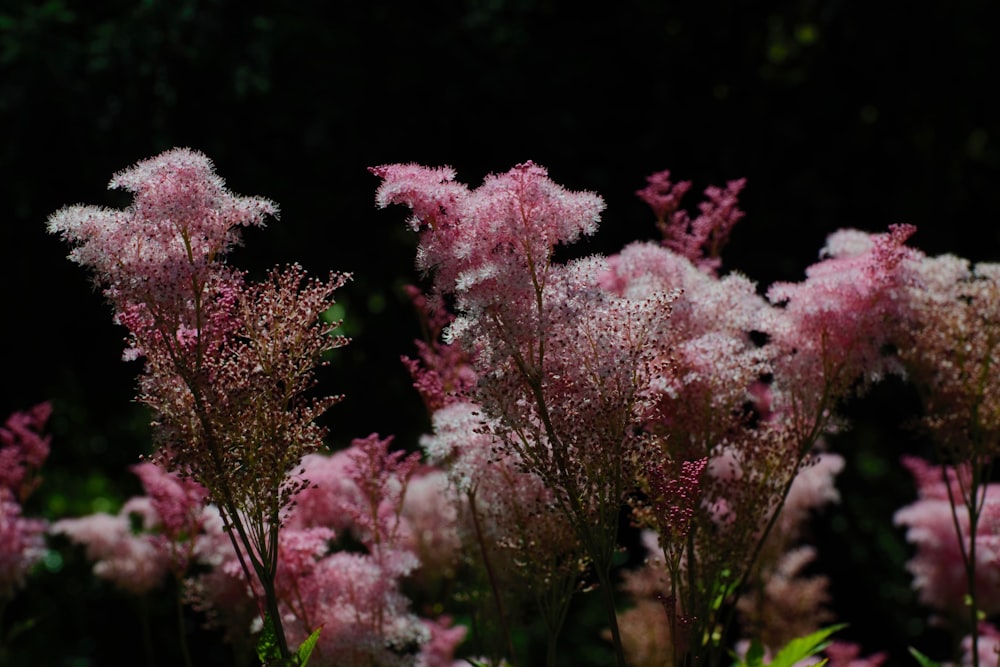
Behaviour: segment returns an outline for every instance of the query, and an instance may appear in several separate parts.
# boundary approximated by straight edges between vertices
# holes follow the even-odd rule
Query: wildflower
[[[244,569],[264,587],[264,607],[276,627],[280,654],[288,656],[272,589],[278,560],[278,531],[293,497],[306,483],[294,474],[301,457],[321,447],[323,430],[313,421],[340,398],[333,396],[310,399],[304,395],[314,384],[314,370],[326,352],[346,344],[319,316],[333,305],[333,294],[349,277],[332,273],[326,281],[309,278],[298,265],[272,270],[263,282],[248,284],[245,275],[223,264],[223,257],[239,240],[238,227],[262,225],[266,215],[277,215],[277,207],[266,199],[238,196],[228,191],[205,155],[188,149],[173,149],[116,174],[109,185],[134,194],[133,204],[121,211],[89,206],[68,206],[49,217],[48,228],[72,244],[70,259],[91,269],[115,311],[115,319],[130,331],[126,358],[145,357],[139,398],[153,409],[158,447],[154,460],[204,486],[229,530],[238,555],[245,555]]]

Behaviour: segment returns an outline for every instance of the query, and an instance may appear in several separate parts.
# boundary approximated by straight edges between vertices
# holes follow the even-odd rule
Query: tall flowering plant
[[[421,234],[416,265],[432,276],[431,302],[453,307],[457,317],[446,329],[446,339],[462,347],[478,380],[469,393],[482,413],[474,432],[485,434],[554,492],[553,503],[575,531],[601,586],[619,663],[625,663],[609,575],[621,511],[629,506],[637,523],[658,532],[665,568],[662,597],[671,623],[672,662],[720,659],[720,634],[728,627],[737,594],[742,590],[800,470],[823,433],[832,428],[837,400],[884,366],[880,325],[888,312],[908,227],[895,228],[887,235],[844,234],[831,240],[827,258],[810,269],[803,284],[773,286],[766,300],[739,274],[718,278],[719,251],[741,213],[736,204],[743,181],[709,189],[695,219],[679,208],[690,183],[671,184],[668,171],[655,175],[639,195],[655,209],[663,244],[633,244],[610,258],[592,257],[564,264],[554,261],[555,247],[594,232],[603,201],[590,193],[572,193],[550,181],[545,170],[530,162],[489,178],[475,190],[456,182],[452,169],[393,164],[371,169],[381,179],[377,205],[406,204],[413,212],[409,225]]]
[[[336,273],[323,280],[308,277],[299,265],[275,269],[262,282],[249,282],[245,274],[223,263],[225,255],[239,240],[239,227],[262,225],[267,215],[277,215],[277,206],[266,199],[238,196],[228,191],[205,155],[188,149],[174,149],[114,175],[109,186],[134,194],[132,205],[122,211],[81,205],[64,208],[50,217],[47,226],[73,246],[69,259],[90,269],[113,308],[116,321],[129,330],[125,358],[145,358],[145,369],[140,379],[139,399],[153,409],[158,448],[153,458],[168,469],[200,482],[218,508],[246,576],[260,587],[260,610],[274,636],[273,657],[288,662],[294,658],[285,638],[275,590],[279,553],[279,531],[294,495],[308,484],[295,470],[303,456],[320,448],[324,431],[313,421],[340,398],[335,396],[308,398],[306,392],[314,385],[314,370],[326,353],[347,343],[345,338],[331,334],[337,325],[324,322],[320,316],[333,305],[333,294],[349,277]]]
[[[635,467],[648,444],[640,426],[652,403],[651,378],[666,372],[666,364],[650,342],[661,336],[672,295],[665,293],[636,300],[603,291],[598,280],[607,267],[599,257],[562,264],[554,261],[555,247],[593,233],[604,202],[590,192],[571,192],[552,182],[544,169],[528,161],[503,174],[491,176],[474,191],[455,181],[453,170],[391,164],[371,170],[383,180],[376,197],[379,204],[403,203],[412,209],[411,227],[421,235],[417,266],[433,274],[433,299],[452,299],[457,316],[447,333],[469,353],[478,379],[473,395],[486,418],[477,426],[549,487],[555,504],[576,533],[599,581],[620,664],[624,664],[616,621],[610,571],[616,549],[620,513],[633,486]]]
[[[993,506],[996,492],[993,477],[994,462],[1000,453],[1000,377],[995,368],[1000,338],[1000,265],[989,263],[975,264],[954,256],[928,257],[915,251],[906,264],[908,278],[896,338],[902,360],[923,401],[922,429],[932,438],[945,464],[932,473],[914,459],[906,463],[917,479],[921,500],[896,517],[909,528],[910,539],[918,544],[919,556],[911,563],[922,598],[941,603],[933,584],[941,577],[928,575],[931,563],[950,573],[960,563],[962,579],[954,582],[956,591],[963,591],[965,622],[958,625],[970,634],[971,664],[980,665],[979,623],[985,615],[995,612],[991,601],[996,592],[996,583],[983,586],[984,569],[996,571],[996,546],[991,544],[996,522]],[[939,556],[928,556],[925,534],[936,523],[930,517],[931,489],[940,509],[948,507],[951,530],[937,522],[937,535],[946,535]],[[940,479],[934,485],[927,480],[936,475]],[[988,637],[990,647],[996,638]]]

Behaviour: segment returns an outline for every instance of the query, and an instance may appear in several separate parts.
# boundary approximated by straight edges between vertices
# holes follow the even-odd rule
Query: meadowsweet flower
[[[649,409],[648,385],[663,364],[647,343],[658,335],[671,301],[667,294],[634,301],[602,290],[598,279],[608,268],[599,257],[562,264],[552,262],[555,247],[594,233],[604,201],[590,192],[571,192],[549,180],[546,170],[528,161],[503,174],[488,176],[476,190],[447,186],[447,202],[438,172],[397,165],[372,169],[383,181],[376,198],[377,204],[400,203],[411,206],[421,238],[417,256],[417,267],[432,273],[434,298],[452,297],[457,316],[446,331],[445,341],[461,344],[479,381],[471,397],[485,416],[481,424],[506,453],[516,455],[524,469],[539,477],[553,495],[553,502],[577,534],[601,581],[612,629],[616,634],[608,573],[615,547],[619,511],[635,482],[633,469],[641,439],[637,436],[644,413]]]
[[[45,545],[43,536],[47,526],[45,520],[23,517],[22,508],[8,488],[0,487],[0,601],[12,597],[15,592],[23,587],[31,569],[46,553]]]
[[[910,282],[906,295],[906,307],[898,339],[899,352],[909,375],[923,395],[926,414],[924,425],[947,454],[960,462],[1000,454],[1000,380],[992,367],[1000,337],[1000,264],[972,264],[954,256],[931,258],[919,255],[908,264]]]
[[[857,384],[876,379],[886,372],[898,370],[886,348],[891,342],[892,324],[897,321],[904,281],[904,260],[913,253],[903,245],[916,228],[905,225],[894,225],[887,234],[869,235],[848,231],[833,234],[822,254],[826,258],[806,269],[806,280],[800,283],[774,283],[767,292],[768,300],[780,307],[771,311],[774,316],[764,329],[777,353],[774,358],[774,382],[771,386],[772,409],[781,413],[780,419],[799,442],[800,451],[807,450],[821,433],[832,425],[834,402]]]
[[[139,398],[154,410],[157,463],[201,483],[220,512],[249,578],[256,577],[264,590],[264,607],[275,625],[280,654],[288,655],[272,589],[277,569],[278,531],[295,493],[307,484],[294,474],[301,457],[320,448],[324,432],[314,421],[340,397],[305,397],[314,384],[314,367],[323,363],[323,354],[348,342],[331,333],[336,328],[319,317],[333,305],[333,294],[349,277],[332,273],[326,280],[310,279],[299,265],[272,270],[264,281],[254,283],[221,260],[239,240],[239,227],[263,224],[266,215],[277,215],[277,207],[266,199],[237,196],[227,190],[206,156],[188,149],[174,149],[116,174],[109,185],[134,194],[132,204],[122,211],[82,205],[64,208],[49,217],[48,229],[72,244],[70,259],[91,269],[115,311],[115,320],[130,330],[126,358],[144,357],[145,371],[141,378]]]
[[[39,483],[38,471],[48,457],[51,437],[42,433],[51,414],[51,404],[44,402],[29,409],[11,414],[0,428],[0,606],[18,590],[23,587],[31,569],[45,554],[44,533],[48,524],[43,520],[23,516],[22,504]]]
[[[823,575],[806,575],[802,572],[815,560],[816,550],[809,546],[800,546],[789,550],[780,555],[777,560],[758,570],[759,579],[750,585],[749,591],[742,596],[737,604],[744,627],[744,633],[759,640],[767,647],[776,652],[791,640],[814,633],[833,618],[827,606],[830,601],[829,580]]]
[[[725,188],[710,186],[704,191],[705,201],[697,205],[700,213],[694,220],[680,206],[681,200],[691,186],[691,181],[671,182],[669,169],[647,176],[647,186],[635,193],[653,209],[658,227],[663,235],[663,245],[689,260],[702,271],[714,274],[722,264],[719,255],[734,225],[745,215],[738,207],[738,197],[746,183],[745,178],[728,182]]]
[[[303,642],[318,626],[323,628],[310,664],[321,666],[418,665],[426,646],[438,632],[444,632],[431,654],[445,656],[449,640],[459,642],[463,629],[446,632],[443,623],[416,616],[401,588],[403,578],[412,576],[422,564],[418,557],[415,523],[411,523],[406,507],[412,485],[430,474],[418,469],[415,456],[388,449],[392,439],[373,436],[353,440],[351,446],[332,455],[309,454],[301,462],[302,473],[311,483],[297,493],[279,536],[279,555],[274,590],[290,643]],[[225,539],[221,523],[212,527],[213,538],[198,554],[203,569],[189,584],[189,598],[226,629],[226,636],[242,642],[253,628],[254,598],[247,589],[237,557]],[[425,514],[435,511],[435,507],[419,508]],[[259,583],[254,583],[258,597],[263,594]]]
[[[963,553],[969,554],[970,532],[970,516],[967,507],[958,499],[970,482],[970,470],[934,466],[916,457],[903,457],[903,464],[912,473],[917,484],[918,500],[897,511],[894,517],[895,524],[906,527],[906,539],[916,546],[916,554],[906,565],[913,577],[913,585],[921,602],[939,611],[957,616],[965,613],[970,589]],[[979,609],[988,614],[1000,613],[1000,569],[997,565],[1000,558],[1000,485],[992,483],[978,487],[983,519],[975,536],[976,547],[974,564],[976,600]]]
[[[867,656],[861,657],[861,646],[855,643],[833,640],[824,650],[824,654],[830,661],[826,663],[828,667],[881,667],[888,659],[888,653],[880,652]]]
[[[52,412],[51,403],[43,402],[25,411],[13,412],[0,427],[0,486],[9,490],[18,502],[23,502],[40,481],[36,474],[49,455],[51,437],[42,432]]]
[[[981,621],[976,627],[977,641],[974,643],[971,635],[964,638],[961,643],[962,657],[960,664],[963,667],[971,667],[975,665],[993,665],[1000,661],[1000,630],[990,623]]]
[[[200,555],[212,516],[205,504],[206,491],[193,480],[182,478],[148,462],[132,466],[132,471],[140,478],[146,495],[130,498],[115,515],[102,512],[87,516],[60,520],[52,524],[50,533],[66,535],[73,543],[84,546],[87,558],[94,562],[93,570],[96,575],[131,593],[142,594],[159,587],[169,574],[181,582],[186,575],[189,567]]]

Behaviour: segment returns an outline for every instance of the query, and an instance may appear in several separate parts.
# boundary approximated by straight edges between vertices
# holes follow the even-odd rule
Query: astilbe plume
[[[45,520],[24,517],[22,505],[40,481],[37,473],[48,457],[51,437],[42,433],[52,412],[51,403],[43,402],[27,410],[11,413],[0,428],[0,622],[4,605],[24,584],[31,569],[45,554],[44,533],[47,526]]]
[[[133,203],[122,211],[82,205],[65,208],[50,216],[47,227],[73,245],[69,258],[93,271],[115,311],[115,319],[130,331],[126,357],[144,357],[146,369],[140,380],[140,399],[153,409],[159,448],[154,458],[169,469],[199,481],[217,505],[239,555],[238,540],[245,549],[247,577],[256,577],[265,590],[261,608],[275,626],[280,654],[289,657],[272,589],[277,566],[278,530],[293,495],[305,484],[293,473],[302,456],[321,447],[323,432],[313,421],[339,397],[305,398],[314,381],[313,371],[326,352],[345,344],[319,316],[333,305],[333,292],[349,278],[332,273],[327,280],[309,279],[298,265],[272,271],[264,282],[248,283],[244,275],[222,263],[222,258],[238,241],[238,227],[262,224],[266,215],[277,215],[277,206],[264,199],[232,195],[205,156],[189,149],[173,149],[115,175],[109,186],[133,193]]]
[[[549,180],[546,170],[528,161],[503,174],[489,175],[475,191],[454,183],[454,170],[392,164],[371,169],[383,181],[376,196],[377,205],[406,204],[415,213],[410,225],[421,233],[417,267],[432,273],[435,297],[453,297],[457,316],[447,333],[470,354],[479,381],[474,394],[492,434],[553,492],[556,505],[573,526],[599,577],[617,649],[619,644],[608,572],[616,545],[619,512],[635,482],[634,466],[644,441],[636,435],[649,406],[649,384],[664,368],[650,341],[660,335],[669,310],[670,296],[661,293],[640,301],[618,296],[601,289],[598,278],[608,267],[599,257],[562,264],[553,261],[555,247],[594,233],[604,202],[589,192],[571,192]]]

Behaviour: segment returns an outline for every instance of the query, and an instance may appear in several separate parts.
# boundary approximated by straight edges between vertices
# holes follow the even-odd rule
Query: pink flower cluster
[[[904,243],[913,228],[898,225],[882,236],[847,230],[831,236],[822,261],[808,269],[803,283],[774,285],[763,300],[750,280],[736,274],[718,277],[718,252],[741,213],[736,204],[743,180],[709,190],[694,221],[679,206],[690,183],[671,184],[668,171],[655,174],[639,196],[652,206],[665,235],[664,244],[632,244],[611,258],[591,257],[560,265],[552,260],[555,246],[594,232],[603,201],[590,193],[571,193],[551,182],[544,169],[528,162],[487,179],[474,191],[456,182],[453,169],[391,164],[371,170],[382,179],[376,204],[405,204],[412,210],[411,227],[421,233],[416,265],[433,276],[431,300],[438,313],[450,297],[457,316],[446,324],[443,338],[421,346],[422,363],[410,365],[434,412],[435,435],[424,443],[433,457],[450,467],[458,488],[472,489],[485,470],[509,462],[536,476],[553,495],[551,506],[569,520],[589,557],[601,568],[603,550],[613,546],[618,515],[628,497],[639,522],[660,529],[661,539],[695,547],[664,544],[669,596],[682,604],[680,615],[707,624],[692,636],[710,635],[713,610],[689,607],[698,598],[738,589],[769,532],[787,528],[776,510],[799,491],[793,482],[819,438],[833,427],[837,400],[894,366],[885,353],[903,284]],[[837,496],[820,475],[808,496],[817,504]],[[477,382],[445,380],[439,369],[470,368]],[[802,468],[804,479],[822,469]],[[475,451],[490,451],[490,457],[472,458]],[[689,595],[678,589],[697,581]]]
[[[51,414],[52,406],[48,402],[39,404],[28,410],[11,414],[0,428],[0,604],[23,586],[30,570],[45,554],[44,534],[46,521],[23,517],[22,504],[40,481],[37,472],[49,455],[50,437],[42,433]]]
[[[214,509],[204,505],[206,491],[194,481],[181,478],[151,463],[142,463],[131,468],[141,481],[146,495],[129,499],[115,515],[101,512],[86,517],[57,520],[50,528],[50,533],[66,535],[72,542],[85,546],[88,559],[94,561],[94,573],[128,592],[142,594],[157,589],[171,573],[180,581],[187,573],[189,566],[199,558],[209,546],[207,533],[218,525],[218,516]]]
[[[448,618],[420,618],[412,612],[399,584],[424,566],[422,555],[430,565],[456,559],[456,524],[438,515],[436,508],[447,506],[440,483],[412,498],[408,490],[435,473],[418,469],[415,458],[388,449],[390,441],[373,435],[332,456],[310,454],[300,464],[312,484],[298,493],[294,507],[280,533],[278,569],[275,584],[290,642],[303,642],[317,626],[323,629],[310,665],[398,665],[451,666],[455,648],[464,638],[465,628],[452,627]],[[250,588],[215,506],[204,504],[205,490],[194,483],[146,462],[134,467],[147,495],[130,499],[116,515],[99,514],[56,522],[50,530],[86,547],[96,575],[131,593],[142,594],[157,588],[169,574],[184,585],[186,598],[224,628],[230,641],[247,647],[258,622],[256,599],[263,594],[258,583]],[[346,537],[364,546],[364,551],[348,551],[337,548]]]
[[[242,549],[241,569],[263,586],[262,614],[270,617],[282,659],[290,656],[273,592],[279,554],[278,531],[294,495],[308,484],[294,473],[301,457],[320,448],[325,431],[314,421],[341,397],[307,395],[315,383],[314,368],[325,363],[323,354],[348,343],[320,316],[334,305],[333,294],[350,277],[331,273],[327,280],[310,279],[299,265],[272,270],[264,281],[252,282],[221,260],[238,240],[239,227],[262,224],[266,215],[277,215],[277,207],[266,199],[237,196],[227,190],[206,156],[188,149],[176,149],[144,161],[116,175],[109,185],[134,194],[133,204],[121,211],[83,205],[65,208],[50,216],[47,227],[73,245],[69,258],[91,269],[115,309],[116,320],[128,328],[131,340],[125,356],[146,358],[139,398],[154,410],[158,445],[154,458],[168,469],[197,481],[214,501],[235,548]]]
[[[647,186],[637,191],[636,195],[651,207],[656,217],[657,225],[663,235],[663,245],[672,251],[685,257],[702,270],[714,274],[721,265],[720,253],[736,223],[745,216],[738,206],[738,197],[746,183],[745,179],[729,181],[724,189],[712,185],[703,192],[706,200],[698,205],[700,214],[694,220],[680,207],[681,201],[691,186],[691,181],[671,182],[669,169],[647,176]]]
[[[916,547],[916,553],[906,566],[914,578],[913,585],[921,602],[940,612],[957,617],[966,613],[969,588],[960,542],[969,550],[970,521],[968,509],[961,502],[963,490],[971,483],[968,465],[956,468],[935,466],[915,457],[904,457],[903,464],[912,474],[917,486],[918,499],[895,513],[895,524],[906,527],[906,539]],[[976,536],[975,568],[976,602],[980,610],[989,615],[1000,613],[1000,485],[992,483],[982,486],[980,500],[982,512]]]

